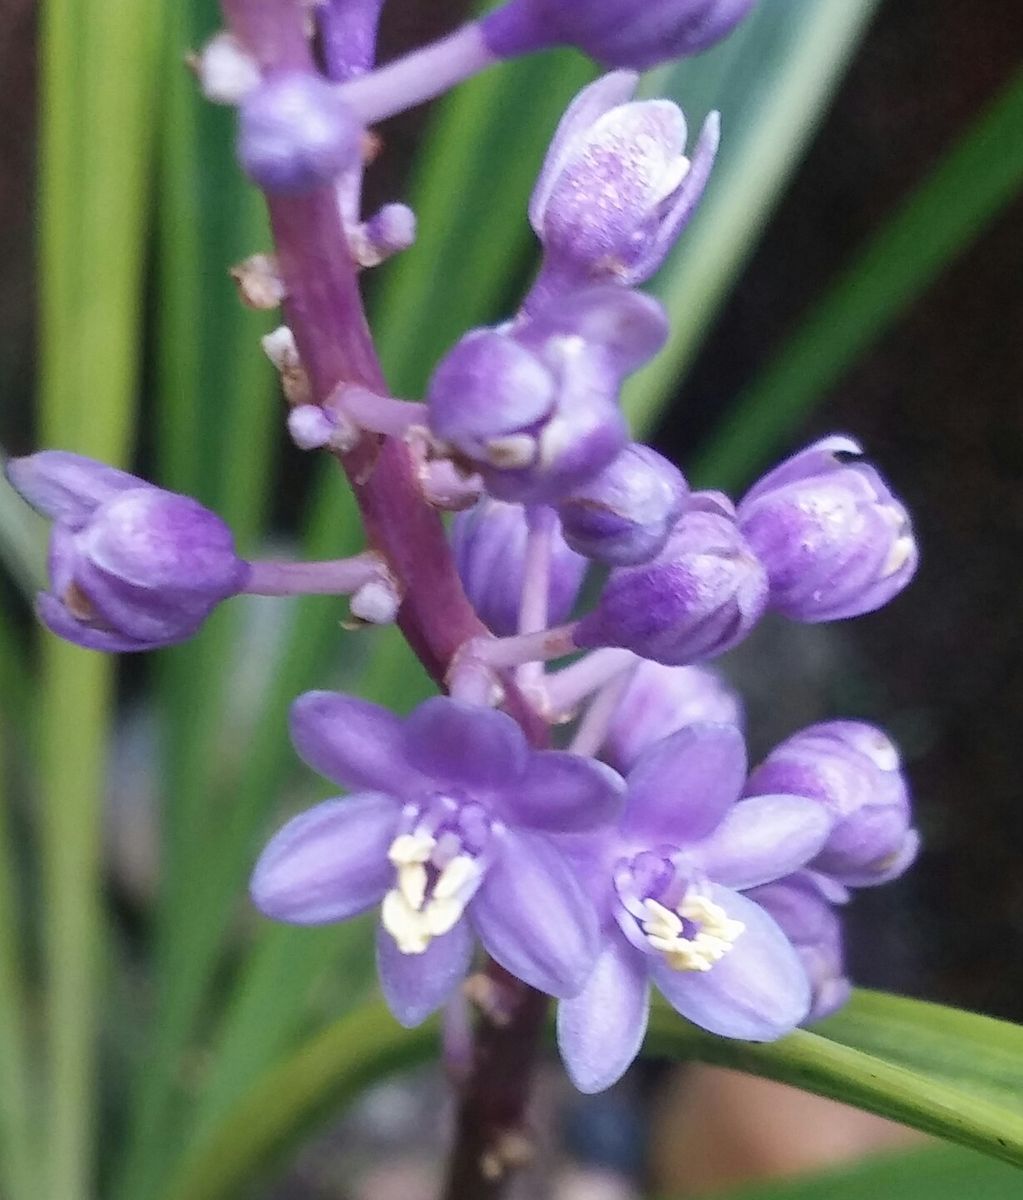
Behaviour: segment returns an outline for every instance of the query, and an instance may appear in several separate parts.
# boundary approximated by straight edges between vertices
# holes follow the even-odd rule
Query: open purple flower
[[[74,453],[47,451],[9,462],[6,470],[11,483],[37,510],[54,520],[49,553],[50,590],[37,596],[39,616],[53,633],[86,648],[116,652],[145,650],[176,643],[192,636],[217,604],[244,589],[251,567],[236,555],[231,531],[216,515],[191,498],[157,488],[132,475]]]
[[[251,885],[252,900],[267,916],[301,925],[340,921],[382,904],[376,953],[383,992],[398,1021],[412,1027],[446,1000],[469,969],[475,934],[496,962],[531,986],[559,997],[574,995],[585,985],[597,951],[597,925],[593,906],[558,846],[559,835],[595,829],[615,818],[623,785],[616,772],[592,760],[558,751],[532,751],[518,725],[506,714],[438,696],[427,701],[405,719],[355,697],[314,691],[299,698],[292,707],[292,737],[301,757],[316,770],[357,794],[321,804],[290,821],[269,843],[256,866]]]
[[[691,725],[647,748],[628,776],[625,809],[616,829],[581,840],[575,850],[602,920],[602,948],[592,976],[580,995],[561,1002],[558,1015],[559,1046],[570,1074],[581,1091],[600,1091],[621,1076],[639,1050],[646,1027],[651,982],[681,1015],[718,1035],[755,1041],[771,1041],[790,1031],[807,1016],[811,990],[800,958],[775,921],[742,892],[791,874],[818,852],[831,826],[824,809],[802,797],[769,794],[737,802],[746,777],[744,738],[732,725]]]

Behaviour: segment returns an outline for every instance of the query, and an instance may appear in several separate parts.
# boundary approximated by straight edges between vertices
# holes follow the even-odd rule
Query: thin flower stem
[[[341,94],[365,124],[375,124],[439,95],[499,61],[488,49],[479,25],[475,23],[464,26],[446,38],[419,49],[388,65],[343,85]]]
[[[425,404],[402,400],[375,392],[363,387],[350,385],[341,389],[337,397],[337,404],[359,427],[370,432],[402,439],[413,426],[427,426],[427,410]]]
[[[250,564],[250,572],[244,591],[249,594],[269,596],[315,595],[349,595],[372,581],[388,581],[389,574],[381,556],[370,551],[347,559],[319,562],[293,562],[259,561]]]
[[[350,453],[338,456],[351,483],[371,545],[383,555],[404,596],[397,620],[410,646],[436,681],[442,685],[458,650],[485,637],[486,631],[463,591],[439,516],[422,498],[412,449],[394,437],[366,438]],[[325,188],[307,195],[267,197],[280,271],[286,290],[286,313],[316,400],[323,406],[340,384],[358,384],[380,395],[388,391],[362,308],[356,270],[344,232],[335,188]],[[460,1099],[446,1200],[488,1200],[504,1189],[500,1164],[508,1160],[506,1140],[521,1129],[547,1007],[546,997],[509,976],[505,979],[507,1022],[484,1021],[477,1032],[471,1069]],[[305,30],[305,8],[291,0],[222,0],[228,26],[266,70],[314,70]],[[462,76],[488,64],[480,41],[456,33],[445,79],[438,60],[424,72],[434,86],[420,89],[420,98],[451,85],[461,76],[451,68],[460,59]],[[504,704],[535,746],[549,746],[549,728],[515,688],[509,685]],[[367,76],[346,86],[354,89],[374,79],[366,95],[379,94],[381,76]],[[386,93],[397,84],[385,82]]]
[[[556,673],[547,676],[545,690],[548,711],[557,718],[566,718],[586,698],[636,662],[636,657],[631,651],[619,648],[605,648],[594,651]]]
[[[552,545],[557,517],[551,508],[537,506],[527,510],[528,530],[523,573],[523,582],[519,612],[518,631],[521,636],[546,630],[548,619]],[[533,688],[542,682],[544,672],[542,662],[523,663],[517,670],[517,680],[521,688]]]
[[[578,649],[572,638],[578,622],[570,623],[550,629],[503,638],[486,638],[474,640],[469,655],[496,670],[507,669],[529,663],[550,661],[566,656]]]
[[[621,671],[603,686],[591,702],[580,723],[569,747],[570,751],[579,755],[594,756],[598,754],[606,739],[611,720],[630,682],[638,660]]]

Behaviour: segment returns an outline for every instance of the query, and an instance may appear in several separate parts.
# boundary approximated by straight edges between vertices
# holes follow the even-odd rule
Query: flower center
[[[488,857],[486,850],[494,827],[478,804],[461,805],[447,797],[438,797],[423,806],[410,806],[404,815],[403,828],[389,848],[388,856],[396,871],[395,887],[384,896],[381,913],[382,924],[404,954],[423,954],[433,939],[447,933],[457,924],[485,875]]]
[[[669,850],[665,853],[646,851],[619,865],[615,873],[615,886],[619,902],[616,917],[624,933],[635,946],[646,953],[659,954],[672,970],[707,972],[725,956],[746,928],[742,922],[729,917],[721,905],[710,899],[700,881],[684,877]]]

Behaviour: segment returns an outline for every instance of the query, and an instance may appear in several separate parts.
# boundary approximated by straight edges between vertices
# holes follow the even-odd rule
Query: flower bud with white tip
[[[770,580],[770,607],[795,620],[809,622],[837,620],[872,612],[891,600],[911,581],[918,564],[918,550],[907,510],[873,467],[859,460],[861,446],[849,437],[833,436],[820,441],[788,459],[758,482],[738,505],[738,521],[744,535],[763,562]]]

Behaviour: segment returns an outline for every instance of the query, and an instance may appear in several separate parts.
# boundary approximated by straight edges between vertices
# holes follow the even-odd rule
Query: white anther
[[[722,907],[698,892],[686,895],[675,913],[651,898],[644,901],[645,916],[641,921],[644,934],[650,947],[663,955],[669,967],[677,971],[707,972],[728,953],[745,928],[742,922],[729,918]],[[683,936],[683,919],[698,927],[692,939]]]
[[[408,864],[424,864],[428,862],[436,844],[436,839],[424,831],[418,830],[414,832],[399,835],[392,843],[388,852],[388,859],[396,866],[402,866]]]
[[[262,81],[258,63],[231,33],[221,32],[213,37],[202,50],[196,61],[196,69],[201,89],[205,97],[212,102],[232,105],[240,103]]]
[[[385,895],[381,910],[381,918],[384,929],[393,937],[400,951],[406,954],[423,954],[430,944],[431,937],[424,914],[411,907],[400,891],[392,890]]]
[[[532,464],[536,457],[537,447],[536,441],[532,436],[524,434],[516,434],[490,440],[486,445],[486,454],[488,462],[495,467],[503,469],[515,469],[524,468]]]
[[[432,899],[427,905],[423,914],[428,932],[433,937],[439,937],[450,931],[457,923],[464,911],[464,904],[458,900],[453,898],[446,899]]]
[[[459,896],[466,888],[476,884],[480,876],[480,869],[478,863],[468,855],[458,855],[444,867],[434,886],[432,895],[435,902]]]
[[[428,884],[428,875],[426,867],[419,863],[408,863],[398,867],[397,873],[398,889],[411,907],[417,911],[422,909]]]

